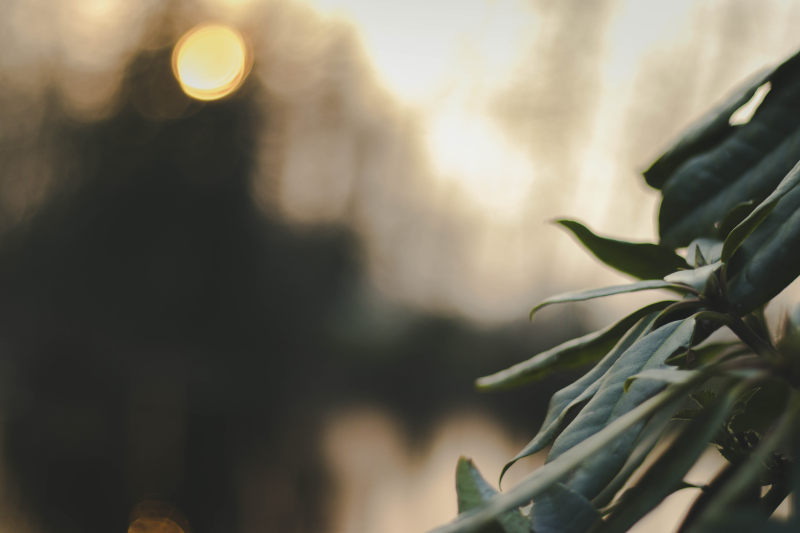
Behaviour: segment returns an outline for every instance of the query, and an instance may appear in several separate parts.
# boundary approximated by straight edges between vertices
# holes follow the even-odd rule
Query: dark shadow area
[[[332,227],[299,230],[258,209],[249,194],[258,132],[268,127],[278,104],[267,102],[254,78],[230,99],[204,104],[185,99],[170,74],[167,50],[140,54],[128,68],[117,110],[110,118],[89,124],[69,120],[53,99],[45,121],[55,154],[58,188],[33,216],[8,230],[0,243],[0,330],[3,381],[4,463],[24,509],[46,533],[103,533],[126,530],[132,508],[149,498],[171,502],[186,518],[194,533],[243,531],[241,501],[260,500],[263,531],[323,532],[330,490],[319,448],[321,420],[337,405],[363,401],[384,406],[406,423],[411,439],[424,439],[432,424],[451,410],[473,405],[491,409],[497,418],[533,432],[557,383],[510,393],[480,396],[471,389],[474,378],[520,360],[581,330],[579,320],[564,321],[559,329],[525,326],[482,331],[461,320],[398,310],[397,319],[382,319],[358,298],[366,285],[359,264],[359,244],[346,228]],[[267,477],[252,484],[253,461]]]

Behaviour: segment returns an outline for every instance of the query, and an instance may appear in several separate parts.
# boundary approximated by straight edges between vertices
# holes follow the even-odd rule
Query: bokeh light
[[[135,520],[128,528],[128,533],[184,533],[184,531],[178,524],[167,518],[146,518],[142,517]]]
[[[237,90],[249,73],[251,62],[251,55],[243,37],[237,30],[225,25],[209,24],[195,27],[184,35],[175,46],[172,58],[173,71],[182,88],[187,95],[199,100],[214,100],[222,98]]]
[[[128,528],[128,533],[190,533],[189,528],[182,514],[175,508],[167,502],[155,500],[144,500],[135,506],[132,513],[130,524]]]

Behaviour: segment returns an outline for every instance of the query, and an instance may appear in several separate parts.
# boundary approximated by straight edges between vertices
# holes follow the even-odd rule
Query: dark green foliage
[[[601,237],[595,234],[585,226],[574,220],[561,219],[556,222],[571,231],[586,248],[590,250],[599,260],[620,271],[640,279],[657,279],[665,276],[680,269],[688,267],[685,260],[668,247],[650,243],[636,243]]]
[[[470,459],[462,457],[458,463],[456,475],[456,487],[458,499],[458,511],[462,513],[476,508],[498,493],[492,488],[479,472]],[[481,530],[485,533],[528,533],[530,529],[530,521],[517,510],[511,510],[498,516],[495,522],[488,525]]]
[[[687,486],[684,476],[709,446],[715,446],[730,465],[705,487],[681,527],[681,531],[796,531],[800,526],[800,498],[796,498],[788,524],[770,518],[785,497],[800,487],[800,345],[800,306],[785,318],[778,341],[773,341],[762,308],[800,274],[800,54],[774,69],[758,77],[704,118],[645,172],[647,183],[661,190],[660,243],[632,243],[598,236],[577,221],[559,220],[600,261],[642,280],[630,284],[561,294],[536,305],[530,315],[545,306],[651,289],[669,289],[679,294],[681,299],[650,304],[602,330],[562,344],[507,369],[478,380],[478,388],[493,389],[520,385],[564,369],[595,363],[582,377],[553,395],[540,432],[502,469],[501,476],[519,459],[550,447],[546,463],[510,490],[498,494],[483,492],[478,505],[459,505],[463,515],[437,532],[479,531],[513,511],[540,532],[624,532],[670,494]],[[738,125],[730,117],[754,95],[769,90],[748,122]],[[737,337],[737,341],[705,342],[710,334],[725,327]],[[459,479],[467,474],[463,462],[459,464]],[[639,481],[623,491],[635,473]],[[533,502],[530,512],[514,510]],[[676,251],[686,246],[685,261]],[[659,457],[646,461],[657,449]]]
[[[599,360],[642,318],[652,313],[666,308],[673,301],[662,301],[644,307],[625,317],[616,323],[596,332],[568,341],[535,356],[528,360],[492,375],[481,378],[476,382],[478,388],[488,390],[517,386],[532,381],[540,379],[554,372],[579,367]]]

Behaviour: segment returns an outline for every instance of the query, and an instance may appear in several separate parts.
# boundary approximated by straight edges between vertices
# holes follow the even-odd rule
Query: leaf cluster
[[[502,469],[500,480],[517,460],[548,449],[546,463],[509,490],[497,493],[482,477],[471,461],[461,458],[456,474],[460,517],[435,532],[439,533],[478,531],[565,533],[626,531],[667,496],[689,486],[683,479],[709,445],[717,448],[729,464],[703,488],[681,526],[681,532],[730,531],[796,531],[800,526],[800,498],[795,498],[788,523],[772,519],[773,511],[791,493],[800,488],[800,307],[787,316],[775,341],[764,318],[763,307],[800,274],[800,53],[775,68],[756,76],[693,126],[643,173],[648,184],[661,191],[658,243],[636,243],[600,236],[576,220],[556,220],[601,262],[638,279],[628,284],[555,295],[534,307],[530,317],[543,307],[637,291],[666,289],[676,296],[646,305],[602,329],[564,343],[477,381],[479,390],[495,390],[527,384],[562,370],[588,366],[587,373],[552,396],[545,420],[530,442]],[[732,115],[758,93],[767,94],[749,121],[743,124],[731,120]],[[709,336],[722,327],[735,334],[735,342],[709,342]]]

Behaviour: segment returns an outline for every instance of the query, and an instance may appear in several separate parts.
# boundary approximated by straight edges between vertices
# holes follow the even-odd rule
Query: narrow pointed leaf
[[[497,494],[480,507],[465,513],[452,522],[436,529],[431,533],[454,533],[474,532],[484,525],[489,523],[499,514],[527,503],[533,498],[543,493],[567,476],[572,471],[578,467],[589,457],[602,451],[620,435],[661,409],[672,409],[694,383],[689,384],[672,386],[652,397],[617,419],[599,432],[593,435],[566,452],[555,460],[542,466],[510,490]]]
[[[686,285],[693,288],[696,292],[701,292],[705,286],[709,277],[721,267],[722,263],[718,261],[717,262],[693,269],[674,272],[665,277],[665,281],[673,283]]]
[[[596,361],[603,357],[633,325],[646,315],[665,308],[674,301],[661,301],[644,307],[628,315],[617,322],[603,329],[563,343],[555,347],[540,353],[525,361],[491,375],[476,380],[476,387],[481,390],[492,390],[517,386],[545,377],[553,372],[573,369]]]
[[[686,298],[670,305],[660,312],[652,328],[656,329],[667,323],[683,319],[699,311],[706,304],[700,298]]]
[[[638,373],[626,379],[623,388],[626,394],[634,381],[643,379],[657,381],[663,383],[683,383],[695,378],[698,371],[692,370],[682,370],[671,367],[663,368],[652,368]]]
[[[741,245],[745,239],[762,223],[775,207],[780,199],[800,183],[800,162],[793,167],[793,168],[780,183],[776,189],[764,200],[741,222],[733,228],[725,240],[721,255],[721,261],[728,262],[735,252]]]
[[[673,283],[662,280],[647,280],[623,285],[619,285],[595,289],[564,293],[549,298],[535,306],[530,313],[531,318],[539,309],[553,304],[583,301],[613,295],[647,290],[662,289],[668,289],[677,290],[681,292],[693,292],[692,288],[679,283]]]
[[[800,115],[797,110],[800,99],[800,60],[795,55],[775,71],[769,79],[771,89],[751,120],[746,124],[732,128],[713,142],[678,163],[664,182],[662,189],[663,198],[659,214],[659,231],[662,244],[672,247],[684,246],[699,236],[716,237],[719,222],[737,205],[750,200],[761,203],[800,159]]]
[[[584,408],[554,442],[547,460],[553,460],[608,425],[663,389],[665,383],[649,380],[642,380],[633,383],[628,392],[624,392],[624,385],[629,376],[650,369],[665,368],[665,360],[679,350],[689,347],[695,326],[695,319],[691,317],[682,321],[668,324],[650,333],[632,345],[614,364],[605,375],[598,391]],[[595,497],[619,470],[633,447],[642,428],[640,424],[622,436],[611,446],[590,458],[577,470],[573,473],[566,485],[590,499]]]
[[[456,473],[456,486],[458,502],[458,512],[462,513],[479,507],[496,495],[497,491],[489,485],[474,465],[472,460],[462,457],[458,461]],[[496,529],[503,533],[530,533],[530,522],[515,508],[499,515],[496,520]]]
[[[716,262],[720,259],[722,250],[723,242],[717,239],[706,237],[699,237],[691,242],[687,248],[687,257],[686,262],[696,268],[702,266]]]
[[[749,506],[729,509],[724,515],[720,514],[703,524],[702,528],[697,529],[693,527],[686,531],[694,533],[797,533],[798,527],[796,523],[771,520],[757,507]]]
[[[694,524],[696,520],[704,511],[708,503],[727,483],[741,463],[737,464],[731,463],[727,463],[714,477],[711,481],[702,487],[702,493],[695,499],[684,518],[676,533],[685,533]]]
[[[682,134],[679,140],[653,163],[644,173],[645,181],[651,186],[659,190],[672,177],[678,168],[694,157],[709,150],[737,132],[740,128],[730,124],[731,115],[750,100],[761,86],[768,82],[772,84],[772,91],[783,86],[795,76],[800,66],[800,54],[795,54],[773,69],[767,69],[750,76],[725,99],[699,119]]]
[[[693,156],[704,151],[713,146],[730,134],[735,128],[729,124],[729,118],[734,112],[751,99],[756,90],[769,79],[770,71],[766,70],[751,77],[723,101],[700,118],[683,133],[679,140],[654,162],[648,169],[643,172],[646,182],[652,187],[660,189],[680,165]]]
[[[605,357],[586,374],[568,386],[560,390],[551,397],[545,419],[538,433],[515,457],[504,466],[500,476],[501,481],[507,470],[519,459],[529,456],[542,450],[552,442],[565,426],[565,422],[591,398],[599,388],[603,376],[619,357],[635,342],[649,331],[655,319],[656,312],[644,318],[631,329]]]
[[[556,483],[546,492],[536,499],[532,512],[532,520],[533,530],[537,533],[583,533],[589,530],[595,523],[599,522],[600,517],[599,513],[586,498],[560,483]]]
[[[713,500],[709,502],[707,507],[697,520],[697,524],[688,531],[706,531],[704,526],[716,523],[724,518],[726,514],[730,512],[730,505],[738,499],[742,493],[754,486],[760,486],[760,478],[764,470],[764,465],[771,453],[794,439],[797,425],[800,420],[800,395],[797,391],[793,391],[786,411],[771,432],[762,440],[746,462],[740,466],[726,485],[719,492]]]
[[[743,389],[741,385],[731,389],[708,409],[692,421],[684,426],[676,440],[647,470],[635,486],[625,492],[619,505],[615,507],[616,511],[597,529],[597,533],[613,533],[626,531],[670,494],[682,487],[683,477],[707,448],[709,443],[720,429]]]
[[[667,409],[662,409],[651,417],[645,425],[634,448],[627,458],[624,464],[614,477],[603,489],[600,493],[591,500],[593,505],[598,508],[604,507],[610,504],[616,495],[628,482],[631,476],[642,464],[652,451],[668,429],[673,418],[672,411]]]
[[[748,200],[739,203],[731,209],[717,225],[717,233],[718,237],[724,240],[733,228],[735,227],[749,215],[756,206],[756,202],[752,200]]]
[[[658,244],[646,243],[635,243],[598,236],[585,226],[574,220],[561,219],[556,222],[569,230],[593,255],[606,264],[624,273],[640,279],[659,279],[674,271],[684,268],[688,268],[686,261],[669,248]]]
[[[727,287],[728,297],[738,313],[744,315],[762,306],[789,285],[800,273],[800,187],[794,187],[778,200],[771,212],[763,221],[744,241],[730,260],[727,269],[728,282]]]
[[[722,360],[728,357],[750,353],[749,347],[738,341],[711,343],[675,355],[665,362],[670,365],[676,365],[682,369],[690,369],[704,366],[714,361]]]

